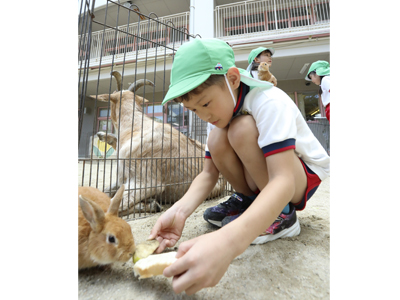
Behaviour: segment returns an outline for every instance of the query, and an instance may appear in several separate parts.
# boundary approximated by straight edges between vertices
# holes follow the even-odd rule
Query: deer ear
[[[91,98],[96,99],[99,101],[106,102],[110,101],[109,100],[109,96],[111,95],[107,94],[102,94],[100,95],[90,95]]]
[[[110,100],[114,103],[116,104],[120,99],[120,92],[116,92],[118,93],[114,93],[110,95]]]
[[[142,97],[138,95],[136,95],[135,101],[140,104],[140,105],[144,103],[148,103],[150,101],[148,100],[147,99]]]
[[[118,103],[116,102],[119,101],[119,94],[121,93],[117,92],[119,93],[108,94],[94,95],[90,95],[91,98],[96,99],[99,101],[104,102],[108,102],[110,101],[114,103]]]

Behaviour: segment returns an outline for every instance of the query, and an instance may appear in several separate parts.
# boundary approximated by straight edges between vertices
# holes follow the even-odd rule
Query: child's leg
[[[228,131],[225,127],[224,129],[214,128],[210,133],[208,139],[208,146],[213,162],[217,168],[233,187],[236,192],[227,200],[215,206],[206,209],[203,216],[206,221],[221,228],[223,219],[228,216],[238,215],[247,209],[256,197],[254,191],[258,190],[256,185],[234,151],[228,140],[227,133]]]
[[[232,147],[258,187],[261,191],[265,187],[269,180],[267,162],[261,149],[258,144],[258,130],[252,116],[241,116],[233,120],[229,126],[228,135],[228,139]],[[296,179],[295,193],[293,199],[287,205],[271,226],[268,227],[265,232],[255,239],[251,244],[260,244],[280,238],[297,236],[300,232],[300,225],[296,213],[296,207],[291,203],[297,203],[302,206],[302,200],[306,191],[307,181],[307,177],[301,162],[297,155],[293,152],[294,175]],[[239,217],[239,215],[225,217],[221,222],[221,225],[224,226]]]
[[[266,186],[269,180],[267,165],[264,155],[258,144],[258,135],[259,135],[254,118],[248,115],[235,118],[231,123],[228,130],[228,139],[230,144],[240,160],[248,171],[250,176],[254,181],[260,191]],[[291,202],[297,203],[303,199],[307,184],[307,178],[303,167],[296,154],[293,153],[293,159],[296,182],[295,193]]]
[[[265,187],[269,180],[267,166],[263,153],[258,144],[258,139],[259,133],[254,118],[250,115],[243,115],[232,120],[228,130],[228,142],[248,173],[249,178],[254,182],[260,191]]]
[[[228,130],[227,128],[219,129],[221,128],[215,128],[209,133],[208,146],[213,162],[217,168],[232,186],[236,192],[249,196],[253,195],[257,188],[254,182],[234,151],[228,140],[227,134]]]

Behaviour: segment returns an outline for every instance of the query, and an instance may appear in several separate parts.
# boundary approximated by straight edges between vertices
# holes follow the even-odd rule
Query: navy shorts
[[[295,204],[294,205],[296,210],[299,211],[303,210],[306,206],[307,201],[310,199],[320,185],[321,181],[318,175],[316,174],[299,158],[302,164],[306,174],[307,178],[307,188],[303,199],[299,202]]]

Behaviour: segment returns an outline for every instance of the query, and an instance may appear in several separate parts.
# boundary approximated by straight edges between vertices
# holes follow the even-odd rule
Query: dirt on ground
[[[301,232],[299,236],[291,238],[280,239],[261,245],[250,245],[245,252],[235,258],[218,284],[214,287],[204,289],[191,296],[182,293],[178,295],[174,293],[171,284],[172,279],[161,276],[140,280],[133,275],[133,261],[122,264],[115,264],[109,267],[87,269],[79,272],[78,299],[144,299],[148,300],[173,299],[230,299],[330,299],[330,182],[329,178],[322,182],[317,191],[308,203],[306,209],[297,213],[301,226]],[[225,199],[205,201],[187,220],[181,239],[177,244],[195,237],[219,229],[203,220],[203,213],[206,208],[213,206]],[[144,241],[148,236],[160,213],[149,217],[130,221],[136,243]]]

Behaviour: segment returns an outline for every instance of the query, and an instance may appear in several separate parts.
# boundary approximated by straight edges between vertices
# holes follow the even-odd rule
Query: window
[[[328,2],[324,3],[317,4],[313,6],[315,15],[316,23],[320,23],[322,22],[329,21],[330,17],[330,3]]]
[[[184,42],[189,40],[189,35],[188,37],[189,32],[186,26],[180,26],[182,27],[177,27],[178,30],[172,29],[170,29],[169,40],[170,43],[175,42],[175,43],[179,43]]]
[[[97,131],[101,131],[110,133],[114,133],[114,129],[110,116],[110,111],[106,108],[100,108],[98,109],[97,120]]]
[[[320,114],[322,116],[320,108],[320,103],[319,99],[318,92],[307,92],[301,93],[297,93],[298,107],[306,121],[313,120],[316,116]]]
[[[265,17],[264,13],[254,13],[252,14],[232,17],[224,19],[225,27],[225,34],[228,36],[241,34],[248,33],[252,33],[256,32],[265,31]]]
[[[155,121],[162,123],[168,123],[177,129],[186,134],[188,123],[189,123],[188,110],[182,105],[178,103],[170,103],[164,106],[160,103],[155,103],[153,104],[147,104],[144,110],[147,116],[151,117]]]
[[[160,104],[162,103],[155,103],[153,104],[147,104],[144,110],[147,116],[148,116],[158,122],[163,123],[163,122],[166,118],[164,115],[164,107]]]
[[[153,105],[149,105],[148,104],[147,109],[146,113],[148,114],[157,113],[162,113],[163,111],[163,106],[160,104],[155,104]]]
[[[151,48],[159,47],[161,45],[166,45],[166,43],[167,29],[162,29],[160,28],[159,30],[147,31],[148,29],[143,27],[143,31],[137,39],[137,49],[140,50]]]
[[[186,132],[186,131],[188,124],[188,110],[185,108],[179,103],[173,103],[168,105],[167,114],[167,123],[169,123],[174,127],[178,129],[182,132]]]
[[[288,28],[288,12],[285,8],[284,10],[271,11],[267,12],[268,28],[268,30],[273,30],[285,28]],[[275,27],[277,26],[278,28]]]

